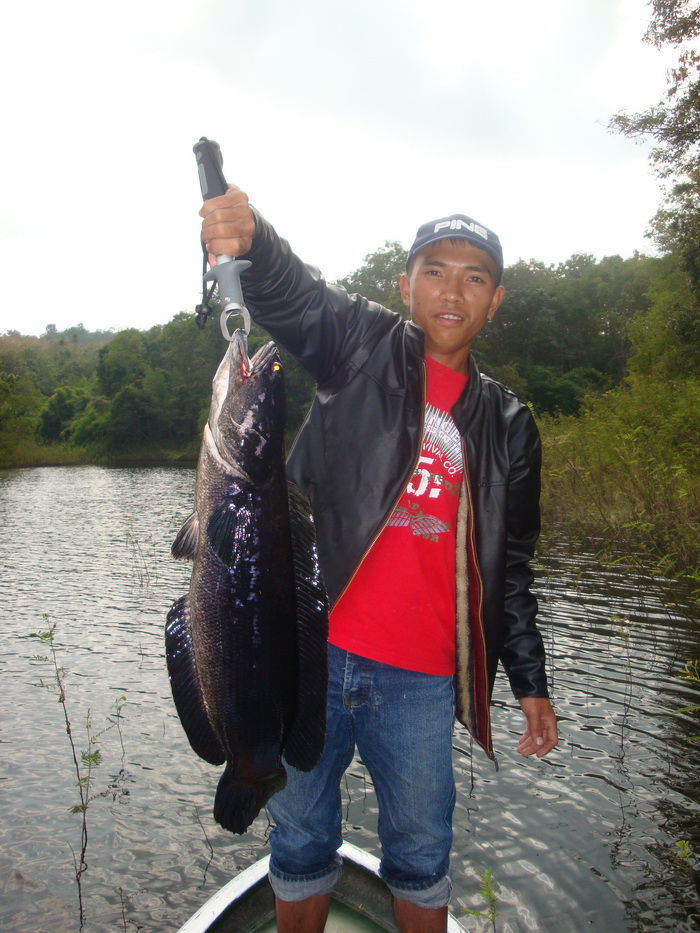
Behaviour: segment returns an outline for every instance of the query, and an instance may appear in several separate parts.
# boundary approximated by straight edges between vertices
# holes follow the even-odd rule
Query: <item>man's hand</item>
[[[527,727],[521,738],[517,748],[518,752],[525,757],[535,754],[540,759],[556,746],[558,739],[556,717],[548,697],[523,697],[518,701],[527,720]]]
[[[250,250],[255,229],[254,216],[250,208],[247,195],[236,186],[230,185],[225,195],[205,201],[199,213],[203,220],[201,237],[207,249],[208,259],[211,266],[215,265],[217,255],[241,256]]]

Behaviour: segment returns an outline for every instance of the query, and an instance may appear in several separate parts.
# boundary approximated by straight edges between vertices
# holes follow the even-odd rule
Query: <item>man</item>
[[[446,930],[452,814],[456,797],[450,757],[455,714],[492,759],[489,701],[498,660],[502,661],[528,723],[517,751],[540,757],[557,745],[556,719],[547,696],[543,644],[536,627],[529,565],[539,530],[539,439],[530,412],[514,395],[479,373],[470,351],[474,338],[497,311],[503,297],[501,245],[493,232],[460,214],[421,226],[399,286],[412,321],[325,282],[317,271],[303,264],[233,186],[226,195],[204,203],[202,236],[212,263],[217,254],[244,256],[253,263],[242,279],[246,300],[255,319],[317,379],[317,394],[289,457],[288,475],[308,493],[314,510],[320,561],[331,603],[328,729],[322,761],[307,775],[288,768],[288,786],[269,801],[272,818],[270,878],[277,900],[278,930],[316,933],[324,928],[331,890],[338,874],[341,831],[339,782],[357,747],[371,775],[378,799],[382,874],[393,894],[396,920],[403,933],[437,933]]]

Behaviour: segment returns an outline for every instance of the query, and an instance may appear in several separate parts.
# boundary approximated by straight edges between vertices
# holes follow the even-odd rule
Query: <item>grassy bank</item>
[[[619,554],[622,546],[656,565],[661,573],[691,580],[700,594],[700,382],[691,378],[663,383],[646,380],[631,380],[623,387],[588,402],[578,416],[542,418],[539,423],[543,439],[543,516],[546,523],[566,526],[568,532],[582,539],[591,537]]]
[[[117,452],[107,452],[87,447],[77,447],[62,443],[50,444],[41,444],[32,439],[23,444],[9,449],[0,450],[0,469],[29,467],[73,465],[117,465],[123,463],[168,463],[188,465],[197,462],[199,444],[177,449],[142,447],[125,448]]]
[[[64,444],[56,444],[46,445],[38,443],[34,438],[29,438],[21,443],[10,444],[4,445],[0,451],[0,468],[11,468],[81,464],[95,462],[90,452],[83,448],[72,447]]]

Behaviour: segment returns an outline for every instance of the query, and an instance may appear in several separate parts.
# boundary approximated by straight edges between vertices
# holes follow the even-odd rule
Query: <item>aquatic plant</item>
[[[700,661],[697,659],[693,661],[687,661],[683,670],[677,675],[678,679],[686,680],[700,684]],[[700,705],[691,705],[674,710],[676,714],[695,712],[700,711]],[[700,735],[689,736],[687,740],[693,742],[700,741]]]
[[[691,846],[688,840],[681,839],[676,841],[677,855],[688,868],[692,867],[693,858],[694,854]]]
[[[480,894],[486,905],[486,911],[479,911],[471,909],[463,908],[464,913],[476,916],[486,920],[490,923],[493,933],[496,933],[497,905],[497,896],[493,880],[492,869],[488,868],[482,872],[477,872],[478,877],[481,879]]]
[[[85,747],[79,751],[75,738],[72,723],[69,716],[66,695],[65,669],[59,664],[58,649],[55,640],[56,623],[52,623],[49,629],[31,635],[49,647],[50,656],[35,656],[34,660],[51,662],[53,669],[53,684],[46,684],[42,682],[40,686],[54,689],[62,709],[65,726],[77,780],[75,785],[78,789],[79,802],[69,808],[69,812],[81,815],[80,848],[78,855],[72,847],[75,879],[77,883],[80,930],[84,928],[86,918],[83,898],[82,877],[87,869],[86,855],[88,843],[88,808],[92,801],[101,797],[116,796],[115,790],[110,789],[95,791],[94,786],[94,774],[102,761],[102,755],[97,743],[104,734],[114,728],[118,729],[122,751],[124,750],[121,726],[122,710],[126,702],[126,696],[120,696],[114,703],[114,716],[107,717],[107,726],[94,733],[90,709],[85,714]],[[48,617],[44,615],[44,621],[48,623]]]

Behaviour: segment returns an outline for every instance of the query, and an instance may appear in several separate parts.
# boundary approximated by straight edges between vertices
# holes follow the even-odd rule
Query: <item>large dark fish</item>
[[[172,606],[166,622],[166,655],[176,709],[193,749],[208,763],[227,764],[216,791],[214,817],[223,827],[237,833],[245,832],[270,796],[283,787],[287,778],[280,756],[300,770],[310,771],[320,757],[325,735],[328,605],[317,562],[314,527],[308,502],[298,489],[286,481],[284,451],[286,404],[284,376],[277,348],[270,342],[249,359],[244,333],[237,330],[214,378],[211,408],[202,443],[195,482],[195,510],[180,530],[171,550],[174,557],[194,560],[189,593]]]

